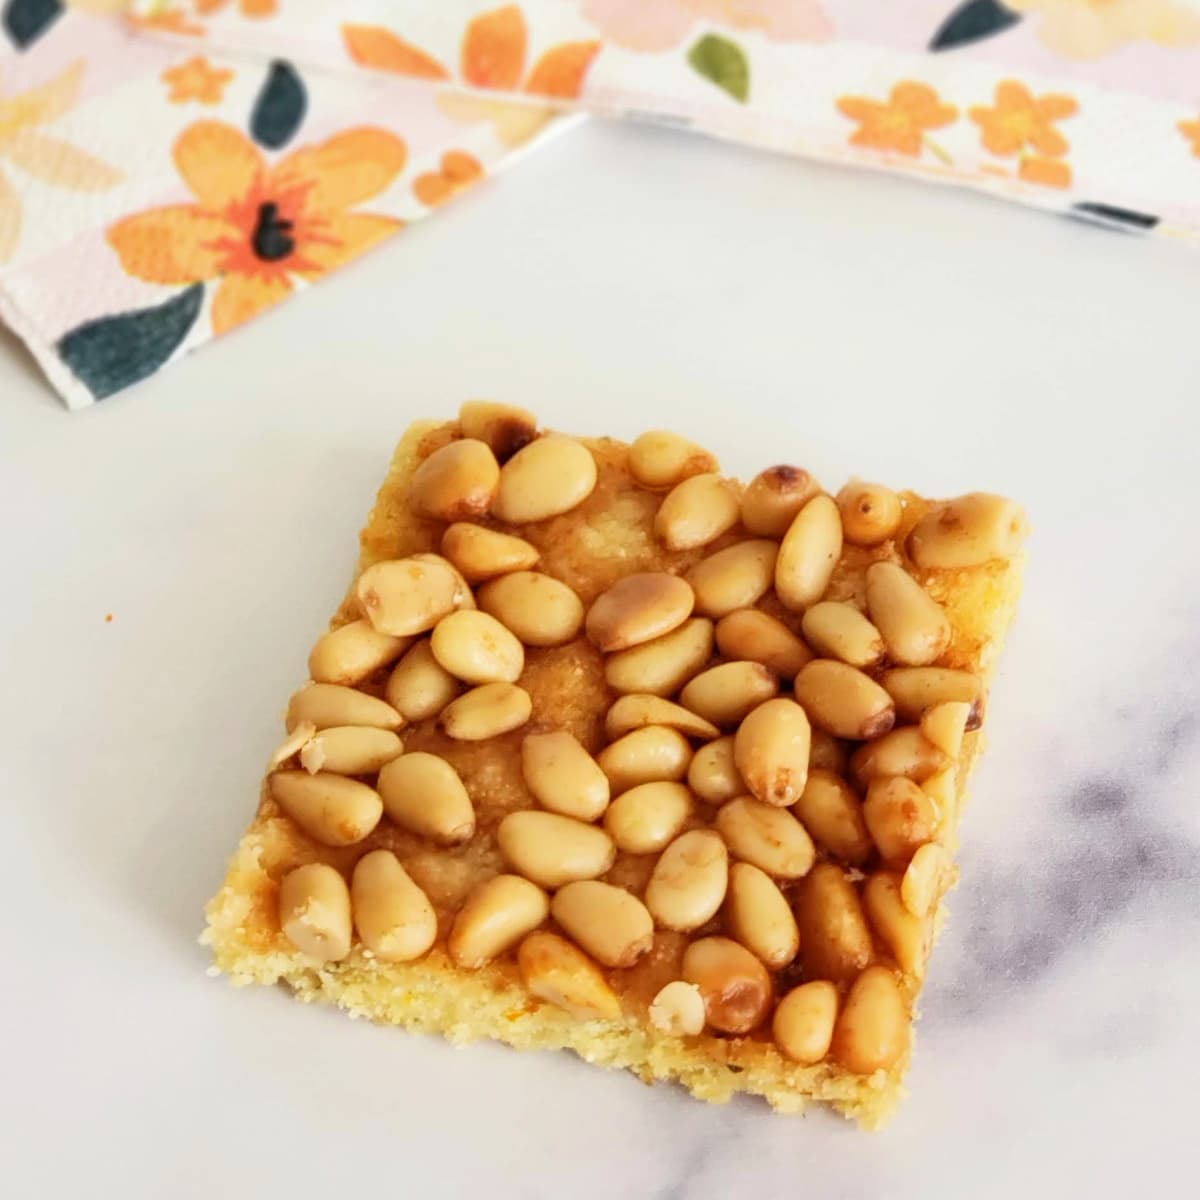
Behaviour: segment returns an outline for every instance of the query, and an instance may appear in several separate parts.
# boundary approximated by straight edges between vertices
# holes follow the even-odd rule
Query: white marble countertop
[[[954,193],[823,169],[654,131],[593,126],[573,133],[301,300],[122,397],[72,417],[59,408],[11,338],[0,343],[0,624],[3,961],[0,1143],[5,1195],[158,1197],[605,1197],[1122,1197],[1195,1184],[1194,1077],[1200,1061],[1200,676],[1197,407],[1200,258],[1166,242],[1136,240]],[[930,972],[909,1101],[886,1132],[869,1136],[824,1113],[779,1118],[752,1101],[715,1109],[557,1054],[519,1055],[490,1045],[459,1050],[206,978],[200,913],[254,804],[259,770],[310,642],[343,589],[359,529],[396,437],[411,417],[446,414],[478,394],[525,403],[558,428],[632,436],[648,425],[679,428],[718,450],[730,470],[798,460],[835,486],[853,472],[943,495],[982,486],[1022,498],[1036,527],[1024,601],[992,698],[989,751],[976,777],[953,915]]]

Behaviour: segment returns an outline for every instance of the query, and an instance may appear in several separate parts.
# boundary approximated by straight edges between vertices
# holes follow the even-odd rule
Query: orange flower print
[[[598,41],[561,43],[548,49],[526,74],[529,30],[519,5],[510,4],[481,14],[469,22],[460,46],[459,78],[469,85],[483,89],[516,90],[563,99],[575,99],[580,93],[589,67],[602,44]],[[421,78],[448,79],[452,73],[435,58],[382,26],[343,25],[342,32],[347,51],[358,65]]]
[[[225,88],[234,75],[232,70],[213,67],[204,57],[197,56],[162,72],[161,78],[168,88],[168,98],[171,103],[181,104],[193,100],[205,104],[217,104],[222,100]]]
[[[178,9],[166,9],[145,15],[129,12],[124,19],[136,29],[169,33],[177,35],[198,36],[204,34],[205,30],[203,26],[191,21],[183,11]]]
[[[431,207],[441,204],[458,192],[464,190],[480,180],[484,174],[483,165],[472,155],[462,150],[451,150],[442,155],[439,171],[422,174],[415,179],[413,186],[414,193],[420,202]]]
[[[167,205],[126,217],[108,228],[107,236],[127,273],[149,282],[176,285],[219,280],[212,306],[212,327],[218,335],[254,317],[292,292],[295,278],[313,282],[362,253],[401,227],[390,217],[349,210],[389,188],[403,167],[408,153],[402,139],[372,126],[348,129],[319,144],[298,149],[270,166],[243,133],[222,122],[202,121],[187,128],[174,143],[174,163],[194,197],[194,203]]]
[[[982,144],[990,153],[1004,157],[1021,156],[1018,168],[1020,178],[1047,186],[1066,187],[1071,184],[1071,169],[1062,159],[1069,151],[1069,143],[1054,123],[1075,115],[1078,110],[1077,102],[1070,95],[1051,93],[1035,97],[1026,86],[1016,80],[1004,80],[996,86],[994,107],[974,106],[967,111],[970,119],[980,127]]]
[[[253,18],[267,17],[275,14],[278,7],[277,0],[236,0],[236,6],[244,17]],[[214,13],[228,6],[232,0],[194,0],[194,6],[197,12],[203,15]]]
[[[954,122],[958,116],[958,108],[942,102],[937,92],[927,84],[913,81],[905,81],[894,85],[886,103],[857,95],[838,98],[837,107],[842,114],[859,123],[859,128],[849,136],[851,145],[883,151],[891,151],[915,157],[927,146],[940,157],[947,158],[944,152],[926,137],[926,130],[941,128]]]
[[[1193,156],[1200,157],[1200,119],[1193,121],[1182,121],[1178,123],[1177,127],[1181,134],[1191,142]]]

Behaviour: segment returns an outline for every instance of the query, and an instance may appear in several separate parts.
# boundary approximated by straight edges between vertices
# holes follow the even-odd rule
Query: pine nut
[[[547,434],[530,443],[514,455],[501,469],[499,488],[493,503],[493,513],[499,520],[512,524],[536,523],[570,511],[592,495],[597,479],[597,467],[591,452],[580,441],[557,434]]]
[[[729,613],[716,624],[716,641],[720,653],[728,659],[743,660],[758,662],[783,679],[791,680],[812,658],[812,653],[802,640],[779,620],[757,609],[748,608]]]
[[[910,666],[928,665],[941,655],[949,645],[951,637],[950,623],[944,611],[900,565],[889,562],[876,562],[866,571],[866,599],[868,610],[893,661]]]
[[[625,576],[598,596],[587,613],[586,628],[588,639],[602,652],[615,652],[652,641],[678,628],[691,614],[694,603],[693,589],[685,580],[665,572],[644,572]]]
[[[951,762],[955,762],[961,753],[964,735],[970,715],[972,706],[964,702],[950,702],[936,705],[925,712],[919,721],[922,736],[945,754]]]
[[[430,949],[437,937],[438,925],[436,913],[426,894],[411,878],[393,853],[384,848],[369,853],[359,860],[354,869],[350,888],[354,924],[364,945],[379,958],[387,961],[406,962],[420,957]]]
[[[705,618],[692,618],[672,632],[652,641],[609,656],[605,659],[605,678],[609,686],[618,693],[641,692],[662,696],[675,693],[704,666],[711,656],[713,641],[713,623]]]
[[[801,1064],[810,1065],[822,1061],[828,1054],[838,1010],[838,996],[836,987],[828,981],[820,980],[801,985],[791,990],[779,1003],[774,1014],[772,1030],[776,1044],[785,1056]]]
[[[429,639],[422,639],[407,652],[391,673],[386,688],[387,701],[408,721],[414,723],[436,716],[462,691],[462,684],[436,661]]]
[[[843,743],[821,729],[813,728],[811,732],[811,747],[809,767],[810,771],[818,769],[828,770],[844,775],[848,765],[848,755]]]
[[[510,813],[499,824],[496,835],[498,847],[506,862],[516,871],[541,887],[555,889],[573,881],[597,878],[610,870],[616,855],[612,839],[605,832],[583,822],[554,813],[530,810]]]
[[[345,725],[368,726],[396,731],[403,726],[404,720],[400,713],[382,700],[346,686],[321,683],[309,683],[293,694],[289,701],[286,717],[286,729],[291,732],[304,722],[309,722],[319,729]]]
[[[692,757],[692,749],[686,738],[676,730],[660,726],[646,726],[628,734],[604,748],[597,757],[598,764],[608,778],[613,796],[640,784],[662,780],[677,781],[685,776]]]
[[[946,850],[936,842],[930,842],[918,848],[904,873],[900,887],[901,899],[906,909],[916,917],[925,918],[935,906],[943,891],[947,878],[951,875],[952,866]]]
[[[908,667],[884,671],[878,680],[893,698],[898,716],[902,719],[915,722],[920,720],[925,711],[937,704],[961,701],[972,705],[966,728],[970,730],[978,728],[982,722],[983,695],[981,679],[970,672],[938,667]]]
[[[668,549],[677,551],[697,548],[708,544],[736,525],[740,514],[740,507],[736,492],[730,484],[717,474],[708,473],[693,476],[676,485],[664,499],[656,515],[654,525],[656,535]]]
[[[955,768],[948,768],[935,774],[921,784],[921,789],[930,803],[934,813],[938,838],[945,839],[954,829],[958,811],[957,774]]]
[[[444,845],[455,845],[469,840],[475,832],[475,813],[467,790],[451,764],[433,754],[422,752],[413,752],[402,756],[383,767],[378,776],[378,789],[389,817],[404,828]]]
[[[523,539],[473,524],[460,522],[450,525],[442,536],[441,547],[444,554],[469,583],[474,584],[511,572],[532,568],[539,561],[540,555],[535,547]]]
[[[774,878],[790,880],[801,878],[812,868],[815,855],[812,841],[804,827],[787,810],[746,797],[739,797],[724,804],[717,812],[714,824],[733,856],[756,866]]]
[[[774,881],[758,867],[743,861],[730,866],[728,891],[726,901],[726,918],[729,930],[733,937],[773,970],[779,970],[792,962],[799,950],[799,932],[788,902]]]
[[[691,792],[684,784],[666,781],[657,781],[636,786],[622,793],[609,807],[604,817],[604,826],[619,850],[634,854],[647,854],[661,851],[679,834],[692,812]]]
[[[786,533],[796,514],[819,492],[819,484],[811,474],[802,468],[788,465],[778,465],[765,470],[751,480],[746,488],[741,502],[742,522],[746,529],[754,535],[776,538]]]
[[[578,634],[584,619],[584,606],[577,594],[566,584],[548,575],[530,571],[516,571],[493,580],[479,589],[478,600],[481,609],[498,620],[526,645],[537,647],[558,646],[570,641]]]
[[[837,659],[860,669],[876,665],[883,658],[885,647],[879,630],[852,604],[840,602],[822,601],[806,610],[802,619],[802,631],[807,642],[819,655]]]
[[[630,446],[628,460],[630,473],[641,486],[653,490],[667,490],[695,474],[716,472],[718,465],[716,459],[707,451],[677,434],[654,429],[641,435]]]
[[[750,792],[760,801],[777,806],[790,806],[799,799],[805,787],[810,755],[810,725],[804,709],[789,698],[778,697],[764,702],[747,715],[734,737],[735,763]]]
[[[692,568],[687,577],[695,594],[696,612],[712,618],[721,618],[739,609],[750,608],[772,587],[778,545],[773,541],[760,539],[735,543],[703,559]]]
[[[525,987],[534,997],[556,1005],[577,1020],[617,1020],[621,1014],[620,1002],[595,963],[568,941],[551,933],[535,932],[526,937],[518,949],[518,964]]]
[[[738,771],[735,762],[733,736],[726,736],[704,745],[696,751],[688,770],[687,782],[689,787],[696,795],[709,804],[718,804],[746,793],[747,788]]]
[[[774,993],[771,977],[761,961],[736,942],[725,937],[706,937],[693,942],[684,953],[681,970],[684,980],[697,985],[704,1001],[707,1023],[717,1030],[732,1034],[745,1034],[760,1026],[770,1013]]]
[[[294,868],[284,876],[279,887],[278,910],[280,927],[289,941],[303,953],[322,963],[341,960],[349,954],[352,935],[350,894],[344,879],[333,867],[317,862]]]
[[[676,931],[690,931],[707,923],[718,911],[725,897],[728,880],[728,851],[719,834],[709,829],[697,829],[680,835],[661,854],[652,872],[644,893],[645,904],[659,926]]]
[[[313,737],[317,731],[315,724],[310,721],[301,721],[296,724],[272,754],[268,762],[268,772],[280,766],[299,752]]]
[[[308,663],[310,676],[314,681],[347,685],[356,684],[378,669],[397,659],[411,644],[412,638],[399,638],[377,632],[366,619],[361,618],[330,631],[319,638],[309,655]]]
[[[519,640],[493,616],[481,611],[458,611],[442,619],[434,630],[431,639],[431,647],[434,657],[441,666],[457,678],[471,684],[502,682],[515,683],[524,668],[524,650]]]
[[[716,726],[679,705],[652,694],[633,693],[620,697],[610,708],[606,716],[605,727],[606,736],[613,741],[636,729],[651,725],[659,725],[676,729],[687,737],[707,739],[717,737],[719,732]]]
[[[892,971],[882,966],[872,966],[864,970],[851,986],[835,1025],[831,1048],[832,1057],[848,1070],[861,1075],[869,1075],[880,1069],[890,1069],[901,1059],[908,1045],[909,1019],[898,984]]]
[[[557,891],[551,902],[551,913],[555,920],[582,949],[603,965],[614,968],[629,968],[652,947],[654,932],[653,920],[642,902],[622,888],[594,880],[583,880],[569,883]]]
[[[660,989],[649,1007],[649,1018],[651,1026],[657,1031],[672,1036],[696,1036],[702,1032],[705,1024],[705,1007],[700,991],[695,985],[682,980],[673,980]]]
[[[934,839],[936,832],[936,814],[929,798],[915,782],[903,777],[876,778],[870,785],[863,806],[864,819],[884,861],[898,866],[906,864],[920,846]]]
[[[502,874],[488,880],[473,891],[455,918],[448,940],[447,951],[455,964],[468,969],[480,968],[504,952],[544,922],[549,914],[549,901],[546,893],[534,884],[518,875]]]
[[[894,536],[903,515],[902,505],[897,493],[882,485],[858,480],[854,480],[844,486],[836,497],[847,542],[861,546],[875,546]]]
[[[490,448],[482,441],[466,438],[451,442],[437,449],[418,465],[411,478],[408,488],[408,503],[413,512],[429,520],[454,521],[481,516],[488,512],[499,481],[500,468]]]
[[[521,750],[522,775],[526,785],[543,808],[561,815],[588,822],[598,819],[609,805],[610,791],[608,779],[594,759],[573,735],[564,730],[545,733],[529,734],[523,739]]]
[[[391,731],[359,726],[334,726],[317,733],[301,751],[301,762],[311,775],[321,769],[341,775],[358,775],[375,774],[383,765],[402,754],[403,744],[398,736]],[[312,757],[320,758],[317,765],[309,767]]]
[[[860,787],[865,787],[874,779],[891,776],[902,776],[920,783],[949,766],[951,762],[946,755],[924,736],[917,726],[906,726],[893,730],[859,748],[850,759],[850,772]]]
[[[440,554],[429,552],[420,552],[410,556],[412,561],[440,566],[453,574],[458,583],[461,595],[457,608],[473,610],[477,607],[473,594],[465,578],[449,559]]]
[[[683,687],[679,698],[682,705],[719,727],[735,727],[754,709],[777,694],[779,689],[778,679],[761,664],[754,662],[731,662],[720,664],[698,674]]]
[[[801,610],[820,600],[829,584],[842,552],[842,528],[837,506],[831,498],[823,494],[812,497],[797,514],[783,538],[776,563],[775,590],[781,602],[788,608]]]
[[[805,973],[808,977],[841,983],[850,982],[873,958],[873,947],[871,937],[856,889],[839,866],[831,863],[818,863],[801,884],[795,898],[795,913],[799,927]]]
[[[924,568],[956,569],[976,566],[997,559],[1010,558],[1017,554],[1028,532],[1027,520],[1021,506],[1003,497],[981,493],[970,493],[931,509],[914,527],[908,537],[908,550],[917,565]]]
[[[894,707],[889,695],[867,675],[848,664],[818,658],[805,666],[794,679],[794,695],[814,725],[837,737],[861,740],[877,737],[891,729],[895,719]]]
[[[463,741],[483,741],[511,731],[527,723],[532,715],[532,699],[522,687],[508,683],[489,683],[471,689],[447,705],[439,717],[439,725],[449,737]]]
[[[335,774],[323,772],[313,775],[301,770],[282,770],[268,776],[271,795],[286,814],[312,838],[328,846],[345,846],[360,842],[372,832],[382,816],[383,806],[379,794],[366,784]]]
[[[861,803],[849,784],[837,774],[827,769],[810,769],[807,784],[793,811],[819,846],[835,857],[856,867],[868,859],[874,847],[863,816]]]
[[[432,628],[446,615],[461,607],[469,592],[453,568],[436,561],[423,561],[411,558],[379,562],[363,571],[356,585],[356,594],[360,607],[373,627],[379,632],[399,637],[421,633]]]
[[[911,913],[902,902],[900,876],[890,872],[882,871],[872,874],[866,881],[863,888],[863,907],[870,926],[902,971],[918,979],[923,973],[929,948],[927,922]]]
[[[481,441],[488,445],[501,464],[531,442],[536,436],[537,421],[534,414],[523,408],[485,401],[467,401],[460,407],[459,426],[463,437]]]

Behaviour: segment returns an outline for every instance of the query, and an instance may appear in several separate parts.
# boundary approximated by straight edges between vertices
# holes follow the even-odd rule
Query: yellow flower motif
[[[204,57],[197,56],[162,72],[161,78],[168,87],[168,98],[170,102],[180,104],[192,100],[207,104],[218,104],[222,99],[225,88],[234,75],[232,70],[213,67]]]
[[[859,128],[850,135],[849,141],[856,146],[917,156],[928,143],[924,132],[951,124],[957,119],[958,110],[955,106],[943,103],[935,90],[926,84],[913,81],[904,81],[893,86],[887,101],[880,101],[865,97],[845,96],[837,99],[837,107],[842,114],[859,123]]]
[[[19,94],[0,98],[0,160],[49,185],[75,191],[105,190],[114,186],[123,178],[121,173],[101,160],[63,140],[41,131],[41,127],[50,124],[68,112],[77,101],[85,69],[84,61],[78,61],[51,80]],[[22,213],[19,195],[5,174],[0,170],[0,262],[7,262],[16,250],[21,234]]]
[[[1200,158],[1200,119],[1193,121],[1180,121],[1177,126],[1182,135],[1191,142],[1193,155]]]
[[[1040,40],[1061,55],[1074,58],[1097,58],[1129,43],[1148,41],[1164,46],[1182,45],[1200,41],[1200,11],[1181,0],[1005,0],[1006,7],[1019,12],[1043,14],[1039,29]]]
[[[424,173],[415,179],[413,185],[414,194],[421,203],[431,207],[443,203],[457,193],[479,181],[484,175],[482,164],[470,153],[460,150],[451,150],[442,155],[438,171]]]
[[[1070,144],[1053,123],[1072,116],[1079,110],[1073,97],[1061,94],[1048,94],[1035,98],[1023,84],[1014,80],[1004,80],[996,86],[994,107],[974,106],[968,110],[971,120],[981,128],[981,139],[986,149],[996,155],[1011,156],[1031,149],[1042,155],[1057,157],[1067,153]]]

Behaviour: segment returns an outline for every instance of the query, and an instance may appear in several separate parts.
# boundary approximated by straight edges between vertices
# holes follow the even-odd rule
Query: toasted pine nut
[[[929,949],[929,929],[927,921],[912,914],[903,903],[901,895],[901,877],[889,871],[878,871],[869,876],[863,887],[862,902],[869,924],[903,972],[918,978],[922,975]]]
[[[478,600],[481,609],[498,620],[526,645],[540,647],[563,645],[578,634],[584,619],[584,606],[577,594],[566,584],[548,575],[531,571],[515,571],[488,582],[479,589]]]
[[[818,980],[793,988],[779,1003],[775,1011],[772,1028],[775,1042],[783,1054],[794,1061],[807,1065],[819,1062],[825,1058],[829,1050],[838,1010],[838,996],[836,987],[828,981]]]
[[[839,774],[845,774],[848,762],[848,755],[843,743],[821,729],[813,728],[811,734],[810,770],[821,769],[832,771]]]
[[[818,658],[805,666],[794,679],[794,693],[796,700],[805,710],[814,725],[837,737],[859,740],[876,737],[892,728],[895,718],[894,706],[889,695],[867,675],[848,664]]]
[[[499,466],[490,448],[482,441],[465,438],[448,443],[436,450],[420,463],[412,475],[408,488],[408,504],[417,515],[434,520],[456,521],[480,516],[488,512],[499,481]]]
[[[680,931],[688,931],[701,927],[717,913],[725,896],[728,882],[728,852],[720,835],[712,830],[698,829],[680,835],[661,854],[652,872],[644,893],[645,904],[660,927]]]
[[[953,701],[962,701],[972,705],[966,729],[976,730],[982,722],[983,695],[981,679],[970,672],[938,667],[908,667],[884,671],[878,680],[892,697],[899,717],[909,721],[919,721],[926,710],[937,704]]]
[[[654,921],[642,902],[622,888],[594,880],[582,880],[566,884],[556,892],[551,902],[551,913],[555,920],[586,952],[603,965],[615,968],[629,968],[652,947],[654,932]]]
[[[818,845],[834,856],[851,865],[859,865],[866,861],[874,847],[863,816],[861,803],[849,784],[837,774],[827,769],[810,769],[805,789],[793,810]]]
[[[740,609],[751,608],[772,586],[778,545],[774,541],[759,539],[735,543],[703,559],[692,568],[687,577],[695,593],[696,611],[705,616],[720,618]]]
[[[777,806],[789,806],[796,803],[804,789],[809,765],[811,729],[804,709],[789,698],[779,697],[764,702],[748,714],[737,730],[734,747],[736,765],[750,792],[760,801]]]
[[[420,552],[410,555],[412,561],[440,566],[451,572],[454,576],[458,583],[461,596],[456,608],[473,610],[477,607],[473,594],[465,578],[455,565],[443,555],[431,552]]]
[[[422,639],[407,651],[390,675],[386,689],[387,700],[408,722],[416,722],[435,716],[462,691],[462,684],[436,661],[429,639]]]
[[[521,747],[522,774],[526,785],[543,808],[561,815],[589,822],[598,819],[609,805],[610,791],[608,779],[595,760],[572,734],[566,731],[526,734]]]
[[[493,616],[481,611],[458,611],[442,619],[434,630],[431,639],[431,647],[434,657],[441,666],[457,678],[471,684],[500,682],[515,683],[524,668],[524,650],[519,640]]]
[[[501,464],[533,440],[536,435],[537,422],[534,414],[523,408],[487,401],[467,401],[460,407],[459,426],[463,437],[479,440],[487,444]]]
[[[918,848],[904,873],[900,887],[901,899],[906,909],[916,917],[926,917],[939,899],[952,868],[949,857],[945,849],[938,842],[930,842]]]
[[[339,961],[350,953],[352,935],[350,894],[344,879],[337,870],[325,864],[311,863],[291,870],[282,879],[279,890],[278,909],[280,927],[289,941],[304,953],[320,962]]]
[[[689,788],[704,801],[710,804],[718,804],[746,793],[747,788],[738,771],[735,762],[733,736],[725,736],[702,746],[696,751],[689,768],[687,779]]]
[[[957,771],[952,767],[936,773],[921,784],[921,789],[929,801],[934,811],[938,838],[945,840],[953,832],[958,812]]]
[[[775,674],[785,679],[791,679],[814,657],[805,643],[780,621],[766,613],[751,607],[732,612],[721,618],[716,627],[716,641],[720,653],[729,659],[754,661],[760,663]]]
[[[372,832],[382,816],[383,808],[379,793],[364,783],[340,775],[323,772],[313,775],[301,770],[282,770],[268,776],[271,795],[288,816],[312,838],[328,846],[345,846],[360,842]]]
[[[718,463],[712,454],[677,434],[654,429],[641,435],[630,445],[628,461],[630,473],[640,485],[652,490],[667,490],[695,474],[716,472]]]
[[[319,638],[309,655],[308,663],[310,676],[314,681],[337,684],[351,685],[359,682],[373,672],[397,659],[411,644],[412,638],[400,638],[377,632],[364,617],[330,631]]]
[[[676,692],[701,669],[711,656],[713,641],[713,622],[703,618],[692,618],[675,630],[655,640],[609,656],[605,659],[605,677],[609,686],[619,693],[640,692],[663,696]]]
[[[632,693],[620,697],[610,708],[606,716],[605,727],[606,736],[614,741],[630,731],[650,725],[660,725],[676,729],[688,737],[708,739],[717,737],[719,732],[715,725],[681,706],[663,698],[647,693]]]
[[[714,825],[734,857],[753,864],[774,878],[790,880],[801,878],[812,868],[815,853],[812,841],[805,829],[788,810],[747,797],[739,797],[725,803],[717,812]]]
[[[513,869],[540,886],[553,890],[576,880],[594,879],[611,869],[615,856],[615,848],[611,839],[605,832],[583,822],[554,813],[531,810],[509,813],[499,824],[496,834],[498,847],[505,860]]]
[[[737,862],[730,867],[728,891],[726,901],[726,918],[731,935],[771,968],[777,971],[792,962],[799,950],[799,935],[797,925],[787,900],[772,879],[758,867],[746,862]]]
[[[373,627],[379,632],[399,637],[417,634],[432,628],[446,615],[461,607],[469,592],[454,568],[436,561],[424,561],[411,557],[404,559],[378,562],[363,571],[356,585],[356,594],[360,607]]]
[[[603,652],[615,652],[652,641],[678,628],[691,614],[694,603],[693,589],[685,580],[666,572],[641,572],[623,577],[596,598],[587,613],[586,628],[588,639]]]
[[[660,851],[678,835],[692,812],[691,792],[684,784],[668,781],[656,781],[635,786],[624,792],[609,806],[604,816],[604,826],[620,850],[634,854],[646,854]]]
[[[289,733],[272,754],[268,762],[268,771],[275,769],[298,753],[313,737],[317,731],[316,725],[310,721],[300,721],[294,725]]]
[[[705,1023],[705,1009],[703,999],[697,986],[682,980],[673,980],[660,989],[649,1007],[649,1018],[651,1026],[659,1032],[674,1036],[694,1036],[702,1033]]]
[[[679,698],[682,705],[720,727],[735,727],[754,709],[777,694],[779,689],[778,678],[760,663],[736,661],[720,664],[698,674],[683,687]]]
[[[404,962],[418,958],[428,951],[437,938],[438,926],[436,913],[426,894],[410,877],[395,855],[389,850],[381,849],[369,853],[359,860],[354,869],[351,882],[351,895],[354,924],[364,945],[379,958],[389,961]]]
[[[761,961],[737,942],[725,937],[704,937],[689,945],[683,956],[681,971],[684,980],[698,986],[704,1002],[708,1024],[720,1031],[733,1034],[745,1034],[760,1026],[770,1013],[774,993],[771,977]]]
[[[863,807],[864,819],[884,861],[897,866],[905,865],[920,846],[935,839],[937,820],[932,803],[919,786],[911,780],[903,777],[882,777],[871,781]]]
[[[620,1002],[595,963],[567,940],[547,932],[533,932],[523,940],[518,950],[518,964],[525,987],[533,996],[562,1008],[577,1020],[615,1020],[621,1016]]]
[[[532,699],[524,689],[514,684],[498,682],[485,684],[469,690],[445,707],[438,718],[438,723],[447,735],[457,740],[468,741],[482,741],[512,731],[527,723],[532,713]]]
[[[395,733],[377,728],[358,726],[333,726],[316,733],[313,738],[301,752],[301,762],[312,773],[321,769],[341,775],[359,775],[374,774],[385,764],[400,755],[403,750],[403,743]],[[306,753],[315,746],[320,760],[318,767],[310,768]]]
[[[475,815],[471,800],[463,783],[450,763],[430,753],[414,752],[403,755],[384,766],[378,775],[378,788],[388,815],[401,826],[446,846],[468,841],[475,832]]]
[[[972,706],[965,702],[949,702],[936,705],[925,712],[920,719],[920,728],[923,736],[945,754],[952,762],[956,761],[961,753],[963,739]]]
[[[838,659],[856,668],[866,668],[876,664],[883,658],[885,647],[879,631],[853,604],[823,600],[807,609],[802,619],[802,631],[807,642],[819,655]]]
[[[917,565],[924,568],[953,569],[971,567],[996,559],[1009,558],[1017,554],[1028,532],[1028,525],[1023,509],[1014,502],[1003,497],[981,493],[970,493],[933,508],[913,528],[908,537],[908,550]]]
[[[597,762],[609,780],[612,794],[616,795],[637,785],[660,780],[680,780],[685,776],[692,757],[692,749],[686,738],[676,730],[660,726],[646,726],[628,734],[604,748],[597,757]]]
[[[834,500],[823,494],[810,499],[795,517],[783,538],[776,562],[775,589],[780,600],[788,609],[801,610],[820,600],[829,584],[842,552],[842,533],[840,515]]]
[[[300,689],[290,698],[286,716],[286,728],[290,733],[305,721],[320,729],[344,725],[368,726],[396,731],[404,725],[404,718],[389,703],[347,686],[321,683],[309,683]]]
[[[847,542],[861,546],[875,546],[893,536],[899,525],[904,512],[898,494],[883,485],[854,480],[846,484],[836,496]]]
[[[778,465],[765,470],[751,480],[742,497],[742,522],[747,530],[756,536],[779,537],[785,534],[797,513],[819,490],[819,484],[811,474],[802,468],[786,465]]]
[[[826,862],[817,864],[801,884],[795,898],[795,913],[799,927],[805,972],[811,978],[831,980],[836,983],[847,983],[873,959],[873,949],[871,937],[856,889],[839,866]]]
[[[536,523],[567,512],[575,508],[591,495],[597,480],[597,467],[591,452],[580,441],[557,434],[547,434],[530,443],[514,455],[501,469],[499,488],[493,503],[493,513],[499,520],[512,524]]]
[[[917,726],[905,726],[893,730],[860,747],[850,758],[850,771],[857,784],[862,788],[877,777],[902,776],[920,783],[950,765],[951,761],[941,750],[926,738]]]
[[[456,916],[448,939],[447,951],[457,966],[476,970],[501,954],[542,923],[549,915],[549,901],[545,892],[519,875],[501,874],[490,879],[473,891]]]
[[[524,539],[474,524],[461,522],[450,525],[444,532],[441,542],[442,551],[469,583],[474,584],[511,572],[532,568],[539,560],[539,551]]]
[[[832,1057],[848,1070],[864,1076],[894,1066],[903,1055],[908,1043],[910,1021],[896,978],[891,970],[882,966],[870,966],[863,971],[851,986],[835,1025],[831,1048]]]
[[[656,515],[654,525],[656,535],[671,550],[685,550],[707,545],[737,524],[740,513],[738,497],[732,485],[713,472],[693,476],[676,485],[663,501]]]
[[[866,571],[866,600],[869,613],[885,644],[890,658],[897,663],[912,666],[928,665],[941,655],[950,643],[951,635],[950,623],[944,611],[902,567],[893,562],[875,562]]]

